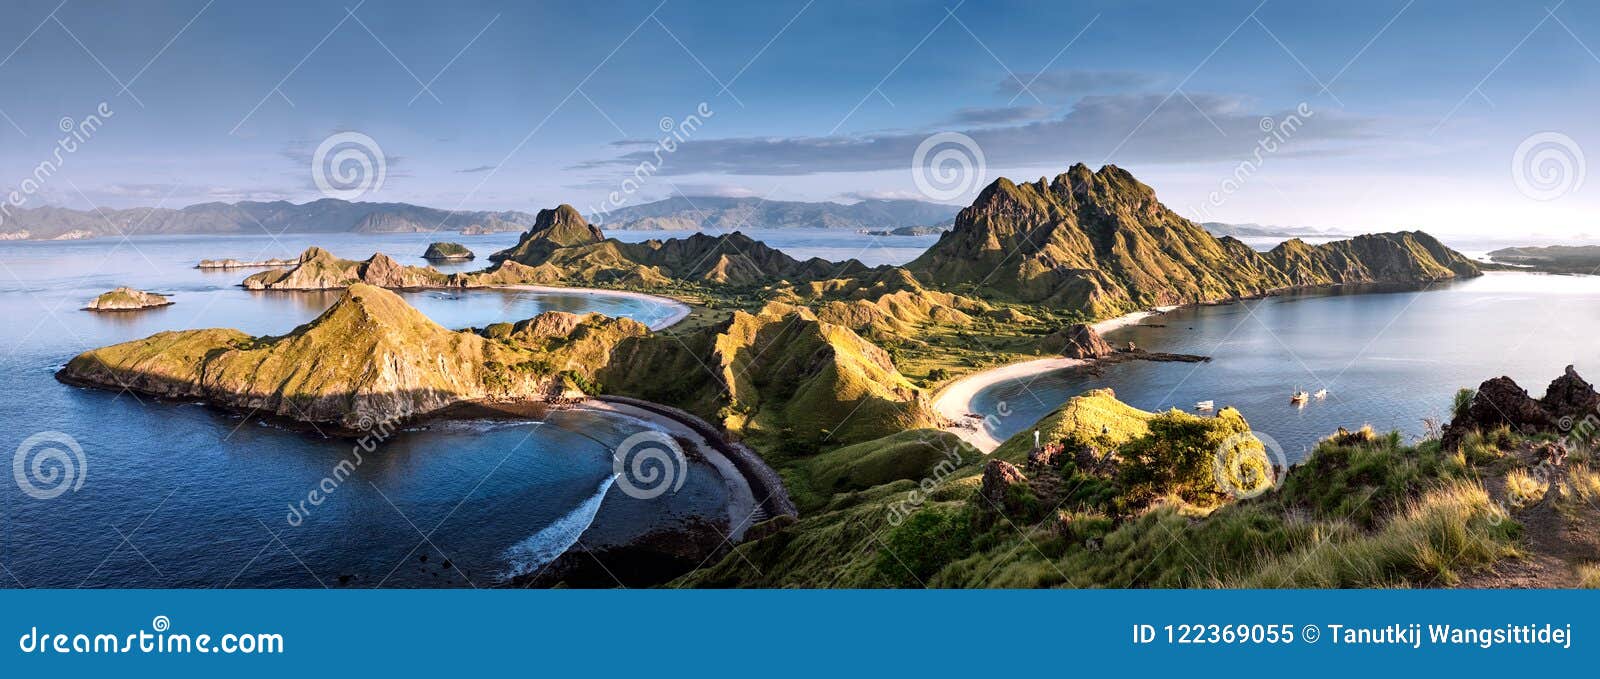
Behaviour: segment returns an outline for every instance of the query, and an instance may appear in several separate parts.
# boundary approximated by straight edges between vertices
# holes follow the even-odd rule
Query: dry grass
[[[1577,587],[1584,589],[1600,589],[1600,564],[1591,563],[1579,565],[1576,570],[1578,579]]]
[[[1501,516],[1481,484],[1454,480],[1424,494],[1388,521],[1379,531],[1370,534],[1333,532],[1334,539],[1268,559],[1253,575],[1218,583],[1231,588],[1341,588],[1455,584],[1460,574],[1515,554],[1516,525]]]
[[[1507,498],[1514,507],[1520,508],[1530,506],[1543,500],[1549,488],[1549,481],[1519,468],[1507,473],[1505,480],[1505,486]]]

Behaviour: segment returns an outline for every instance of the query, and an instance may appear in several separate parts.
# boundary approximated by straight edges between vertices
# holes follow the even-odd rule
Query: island
[[[242,261],[230,258],[216,260],[206,259],[200,261],[195,268],[200,269],[209,269],[222,270],[242,268],[279,268],[293,265],[296,261],[276,258],[252,261]]]
[[[167,296],[138,290],[128,287],[119,287],[95,297],[84,310],[104,312],[115,311],[133,311],[170,305],[173,303]]]
[[[428,246],[423,255],[424,259],[431,261],[467,261],[475,258],[474,253],[461,244],[450,242],[433,242]]]
[[[905,226],[892,229],[882,230],[863,230],[859,232],[871,236],[887,237],[898,236],[918,236],[935,235],[943,233],[947,227],[943,226]]]
[[[1600,271],[1600,245],[1566,246],[1558,245],[1539,247],[1510,247],[1494,250],[1487,253],[1491,261],[1518,269],[1561,274],[1593,275]]]

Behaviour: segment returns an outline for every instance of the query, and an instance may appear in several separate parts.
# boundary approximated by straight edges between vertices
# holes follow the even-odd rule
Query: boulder
[[[1592,385],[1579,376],[1571,364],[1565,368],[1564,374],[1551,382],[1539,403],[1554,419],[1569,418],[1580,420],[1589,415],[1600,415],[1600,393],[1597,393]]]
[[[1021,509],[1018,505],[1018,501],[1029,492],[1028,481],[1025,475],[1012,464],[998,459],[991,459],[985,466],[982,477],[980,494],[984,500],[983,509],[993,511],[1000,511],[1009,514]]]
[[[1535,431],[1549,428],[1555,424],[1555,420],[1538,401],[1534,399],[1510,377],[1500,376],[1483,382],[1478,388],[1464,415],[1453,420],[1445,431],[1442,442],[1446,449],[1455,448],[1466,433],[1473,430],[1486,431],[1506,424],[1519,431]]]
[[[1113,354],[1115,350],[1088,324],[1075,324],[1054,333],[1046,338],[1046,347],[1067,357],[1082,359],[1099,358]]]

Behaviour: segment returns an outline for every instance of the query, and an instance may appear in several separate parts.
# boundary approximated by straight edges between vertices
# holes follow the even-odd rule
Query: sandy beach
[[[1084,365],[1087,360],[1057,357],[1025,361],[1004,365],[967,375],[944,387],[934,398],[933,409],[951,424],[943,428],[987,454],[998,448],[1002,442],[990,434],[981,419],[968,416],[973,413],[981,417],[1000,417],[1000,413],[974,413],[970,407],[973,397],[985,389],[996,384],[1062,369]],[[1117,329],[1137,324],[1146,318],[1173,310],[1176,306],[1166,306],[1131,313],[1092,324],[1093,330],[1102,335]]]
[[[650,331],[658,331],[673,326],[688,316],[691,311],[689,306],[677,300],[667,297],[638,292],[590,288],[537,285],[511,285],[509,286],[493,286],[499,289],[509,289],[548,293],[573,294],[589,296],[627,298],[654,302],[666,305],[673,309],[673,313],[668,317],[649,326]]]

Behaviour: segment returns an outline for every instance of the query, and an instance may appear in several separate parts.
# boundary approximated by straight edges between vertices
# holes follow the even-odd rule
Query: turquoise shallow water
[[[1493,272],[1480,278],[1408,290],[1296,294],[1222,306],[1182,309],[1106,335],[1115,346],[1132,341],[1146,350],[1208,355],[1214,360],[1201,364],[1134,362],[1105,367],[1099,375],[1064,370],[996,385],[974,397],[973,411],[994,414],[1003,401],[1009,414],[990,428],[1000,439],[1022,431],[1070,397],[1092,388],[1111,387],[1123,401],[1144,409],[1191,408],[1202,399],[1239,408],[1255,430],[1276,439],[1290,461],[1302,459],[1316,441],[1343,427],[1372,426],[1419,436],[1426,417],[1445,417],[1455,390],[1508,374],[1536,396],[1570,363],[1593,381],[1600,376],[1600,278]],[[1292,391],[1325,389],[1329,396],[1297,408],[1288,402]]]
[[[0,243],[0,411],[0,450],[9,456],[34,434],[53,432],[68,436],[83,449],[82,486],[52,499],[34,499],[9,477],[0,489],[0,584],[11,587],[154,587],[485,586],[540,563],[549,544],[571,544],[570,526],[584,528],[585,545],[617,544],[648,530],[706,517],[725,522],[727,488],[713,467],[692,461],[679,491],[640,501],[618,492],[595,493],[611,475],[610,449],[643,427],[625,418],[578,412],[554,413],[545,422],[444,424],[397,433],[355,459],[351,443],[256,424],[205,407],[61,385],[52,373],[77,352],[170,329],[231,326],[256,334],[281,334],[318,315],[337,294],[251,293],[235,286],[250,271],[204,272],[191,268],[201,258],[291,256],[313,242],[352,259],[388,251],[406,263],[419,263],[427,236],[389,236],[164,237],[56,243]],[[463,327],[526,318],[545,310],[594,311],[652,322],[671,314],[671,307],[647,300],[505,291],[406,293],[407,300],[444,326]],[[134,313],[96,314],[78,310],[95,295],[120,284],[173,294],[174,306]],[[288,506],[305,500],[314,488],[327,498],[292,525]],[[515,239],[509,234],[466,241],[483,256]],[[341,460],[353,463],[353,471],[330,488],[324,483]],[[448,270],[485,266],[480,260]]]

